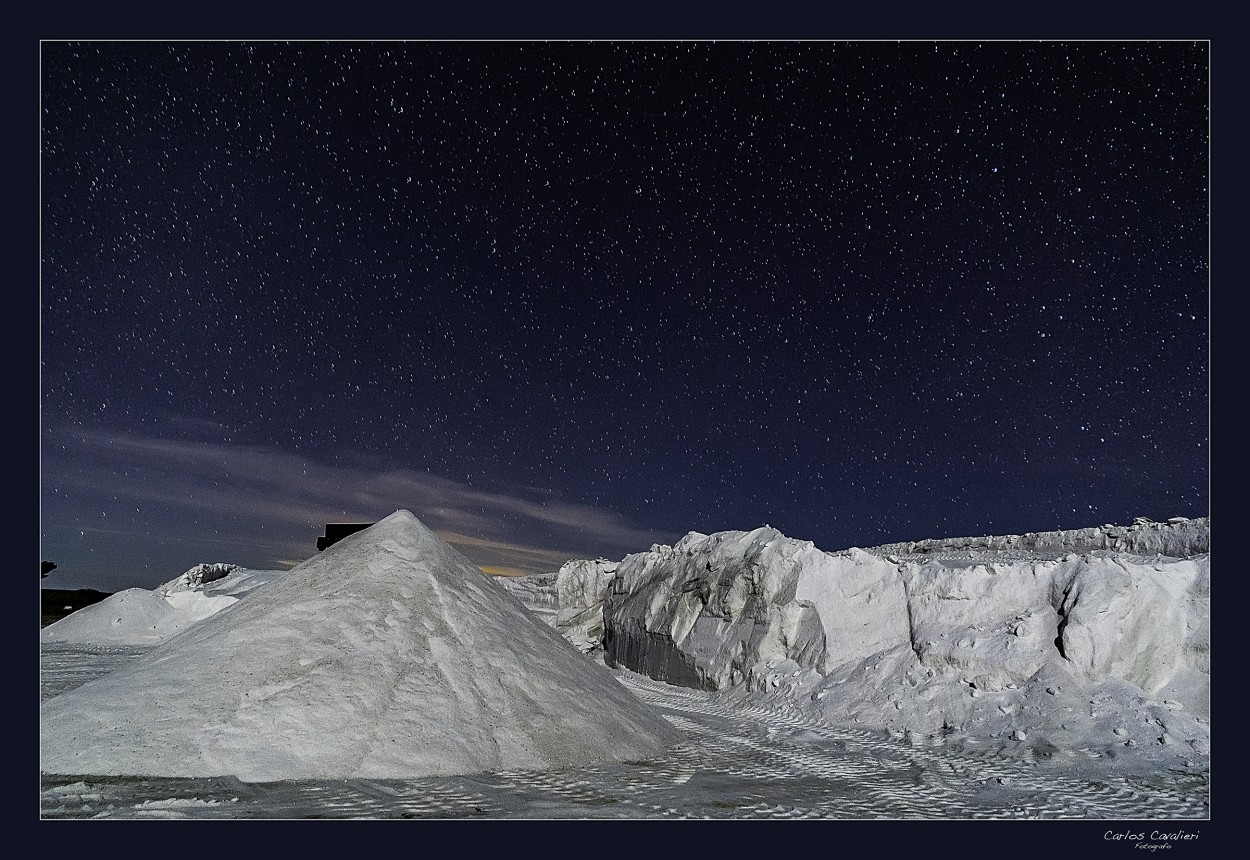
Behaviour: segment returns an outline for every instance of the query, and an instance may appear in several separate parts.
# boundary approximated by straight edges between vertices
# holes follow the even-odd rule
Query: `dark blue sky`
[[[1208,43],[1198,42],[59,43],[42,45],[41,556],[59,564],[47,586],[151,587],[202,561],[275,568],[307,558],[325,521],[377,519],[402,506],[445,533],[476,562],[496,569],[553,570],[569,556],[622,556],[688,532],[773,526],[825,549],[940,536],[1015,532],[1208,514]]]

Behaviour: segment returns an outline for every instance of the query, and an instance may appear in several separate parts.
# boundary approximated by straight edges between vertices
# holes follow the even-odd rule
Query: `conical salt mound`
[[[541,769],[652,757],[677,739],[671,725],[640,703],[604,668],[588,660],[408,513],[400,510],[375,525],[340,542],[232,606],[154,649],[128,666],[46,702],[41,710],[41,767],[47,773],[96,775],[235,776],[250,781],[308,778],[408,778],[509,769]]]

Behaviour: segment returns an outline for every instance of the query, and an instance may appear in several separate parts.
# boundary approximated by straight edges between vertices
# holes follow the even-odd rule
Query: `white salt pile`
[[[75,612],[41,630],[41,641],[106,645],[156,645],[236,603],[243,595],[285,573],[281,570],[251,570],[228,564],[199,564],[183,574],[151,591],[139,588],[126,589]]]
[[[610,672],[588,660],[407,512],[399,511],[290,570],[223,611],[192,626],[124,668],[46,702],[41,709],[41,766],[45,772],[67,774],[191,776],[234,775],[249,782],[307,778],[409,778],[510,769],[541,769],[652,757],[678,738],[671,726],[631,696]]]

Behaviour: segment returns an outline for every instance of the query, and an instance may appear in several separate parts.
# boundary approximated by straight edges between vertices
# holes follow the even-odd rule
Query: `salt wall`
[[[1056,660],[1091,680],[1122,678],[1154,696],[1179,702],[1191,714],[1209,716],[1209,519],[1014,536],[927,541],[829,553],[767,527],[748,532],[690,533],[676,544],[628,556],[611,572],[600,564],[594,577],[581,570],[560,592],[560,618],[581,622],[579,634],[584,640],[601,612],[604,662],[675,684],[713,690],[744,683],[766,663],[787,660],[825,675],[886,651],[909,648],[923,667],[953,671],[989,690],[1026,679]],[[1011,557],[1030,550],[1032,558]]]

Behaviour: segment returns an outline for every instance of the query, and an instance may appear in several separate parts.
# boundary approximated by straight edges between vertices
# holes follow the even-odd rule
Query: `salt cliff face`
[[[603,614],[605,659],[609,666],[623,666],[678,685],[714,689],[743,682],[750,668],[766,655],[775,654],[815,667],[824,655],[821,621],[812,602],[795,598],[796,587],[805,561],[819,563],[824,557],[811,544],[790,539],[773,529],[764,528],[752,532],[690,533],[673,547],[657,546],[649,552],[629,555],[621,562],[606,592]]]
[[[620,564],[603,559],[571,561],[562,566],[556,577],[557,614],[555,620],[555,628],[581,651],[594,659],[602,659],[604,634],[603,608],[609,586]]]
[[[1126,544],[1177,553],[1209,545],[1209,519],[1142,524],[1112,533],[1099,529],[1054,533],[1026,541],[986,538],[973,548],[959,548],[962,539],[928,545],[928,552],[915,552],[918,544],[827,553],[768,528],[710,535],[691,533],[676,544],[625,557],[607,591],[603,612],[605,661],[672,683],[714,690],[799,690],[830,718],[932,736],[973,729],[1028,738],[1030,730],[1080,746],[1078,719],[1128,743],[1171,743],[1181,737],[1201,753],[1209,733],[1209,554],[1145,556],[1101,549],[1061,553],[1057,550],[1096,544],[1109,534]],[[1120,726],[1133,695],[1159,714]]]
[[[802,667],[827,672],[833,665],[862,658],[910,642],[909,609],[903,578],[897,565],[856,549],[833,555],[767,527],[748,532],[691,533],[672,547],[662,546],[624,558],[606,595],[604,654],[608,665],[628,668],[674,684],[719,690],[748,681],[755,667],[768,660],[789,660]]]
[[[1180,702],[1189,710],[1208,718],[1210,710],[1209,627],[1210,605],[1209,591],[1210,569],[1209,554],[1187,559],[1128,560],[1117,556],[1092,557],[1078,568],[1066,586],[1060,608],[1063,618],[1058,644],[1064,658],[1091,680],[1106,677],[1122,678],[1149,692]]]
[[[655,756],[678,737],[673,727],[634,698],[607,670],[588,660],[409,513],[400,510],[370,528],[354,534],[118,670],[45,702],[41,708],[40,765],[46,773],[200,776],[232,775],[251,781],[311,778],[405,778],[510,769],[540,769]]]

